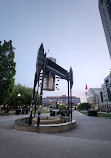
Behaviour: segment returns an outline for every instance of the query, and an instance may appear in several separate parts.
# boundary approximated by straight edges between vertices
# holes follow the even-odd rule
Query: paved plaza
[[[29,115],[26,115],[0,116],[0,158],[52,158],[105,158],[110,158],[111,156],[111,119],[102,118],[86,116],[76,111],[73,112],[73,117],[76,121],[76,127],[73,129],[69,131],[58,133],[48,134],[42,133],[38,133],[21,131],[17,131],[17,130],[13,128],[14,120],[21,117],[25,117]]]

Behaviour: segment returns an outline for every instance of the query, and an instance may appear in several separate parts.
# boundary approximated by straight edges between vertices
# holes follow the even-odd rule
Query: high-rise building
[[[103,26],[105,34],[108,47],[110,56],[111,59],[111,0],[99,0],[99,9],[100,13]]]

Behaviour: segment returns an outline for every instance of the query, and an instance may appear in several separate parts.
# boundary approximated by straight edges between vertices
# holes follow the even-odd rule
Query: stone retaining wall
[[[72,121],[72,124],[71,121],[65,123],[55,124],[49,124],[45,125],[47,124],[43,125],[41,123],[38,129],[37,126],[31,125],[30,127],[28,124],[28,119],[30,118],[21,118],[23,119],[19,119],[15,121],[14,126],[15,129],[23,131],[35,132],[44,133],[50,133],[63,132],[71,129],[75,127],[75,120]]]

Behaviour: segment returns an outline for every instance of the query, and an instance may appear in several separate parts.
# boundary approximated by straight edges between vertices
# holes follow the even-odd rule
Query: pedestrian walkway
[[[29,117],[29,114],[26,114],[22,115],[12,115],[0,116],[0,123],[6,122],[15,121],[17,119],[22,118]],[[41,115],[45,116],[50,115],[49,113],[42,113]]]
[[[13,120],[16,118],[21,117],[21,116],[4,116],[8,118],[7,119],[2,118],[5,122],[1,123],[0,124],[0,157],[3,158],[7,158],[5,157],[12,158],[22,158],[20,157],[29,158],[52,158],[50,157],[57,158],[110,158],[111,152],[111,119],[105,119],[96,117],[86,116],[76,111],[73,112],[73,117],[76,121],[76,125],[75,129],[65,132],[50,134],[38,133],[32,132],[18,131],[13,128],[13,121],[5,121],[8,120]],[[23,118],[24,116],[22,115]],[[1,119],[1,115],[0,118]]]
[[[10,115],[4,116],[0,116],[0,123],[12,121],[16,121],[15,120],[20,118],[29,117],[29,113],[28,115]]]
[[[76,128],[69,131],[67,131],[63,133],[55,133],[55,135],[71,137],[80,138],[82,138],[94,140],[106,140],[111,141],[111,119],[95,117],[91,116],[87,116],[77,111],[74,111],[73,114],[73,119],[76,120]]]

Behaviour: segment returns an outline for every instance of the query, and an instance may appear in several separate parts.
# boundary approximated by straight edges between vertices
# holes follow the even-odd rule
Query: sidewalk
[[[105,119],[94,117],[92,117],[86,116],[76,111],[73,112],[73,117],[76,121],[76,128],[66,132],[52,134],[36,133],[30,132],[18,131],[13,128],[13,122],[8,122],[0,123],[0,157],[3,158],[22,158],[20,157],[29,158],[61,158],[110,158],[111,156],[111,119]],[[8,119],[12,120],[12,115]],[[15,119],[15,115],[14,117],[13,119]]]
[[[102,118],[98,117],[88,116],[81,113],[77,111],[74,111],[73,114],[73,119],[76,120],[76,128],[73,130],[67,131],[63,133],[55,133],[55,135],[68,137],[81,138],[93,140],[102,140],[111,141],[111,119]]]
[[[0,123],[4,122],[15,121],[17,119],[22,118],[29,117],[30,114],[22,114],[18,115],[12,115],[0,116]],[[47,113],[42,113],[41,115],[42,115],[46,116],[51,114]]]

